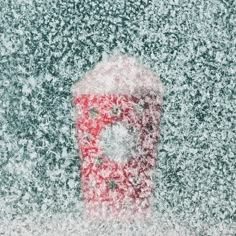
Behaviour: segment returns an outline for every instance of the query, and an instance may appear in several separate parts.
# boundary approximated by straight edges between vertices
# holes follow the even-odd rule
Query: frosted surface
[[[115,232],[119,235],[151,235],[224,235],[235,235],[236,207],[235,111],[236,35],[236,2],[232,0],[189,0],[137,1],[59,0],[46,1],[42,0],[0,0],[0,177],[0,235],[95,235],[111,235]],[[165,88],[164,104],[161,122],[161,134],[155,180],[155,213],[150,223],[117,224],[104,222],[94,223],[81,218],[80,181],[79,161],[75,136],[71,87],[101,60],[114,52],[124,53],[137,57],[148,67],[158,74]]]
[[[130,131],[130,127],[126,125],[121,122],[111,125],[104,129],[101,134],[101,141],[100,143],[101,147],[110,159],[120,162],[122,162],[127,161],[127,160],[131,154],[136,152],[136,145],[137,141],[136,140],[135,133]]]

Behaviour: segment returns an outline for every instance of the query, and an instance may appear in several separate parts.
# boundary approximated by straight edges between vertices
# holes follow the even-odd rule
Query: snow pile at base
[[[143,236],[196,236],[200,235],[229,236],[235,235],[236,225],[221,224],[210,226],[206,226],[200,230],[192,229],[185,225],[179,224],[177,220],[173,220],[170,215],[162,214],[156,212],[151,219],[145,221],[139,220],[121,221],[123,222],[115,221],[91,220],[85,219],[78,213],[60,213],[53,215],[34,214],[23,217],[19,217],[11,221],[0,222],[0,235],[23,236],[76,236],[80,235],[87,236],[94,236],[119,235],[124,236],[128,235]]]
[[[188,236],[195,235],[192,231],[167,219],[162,215],[154,215],[153,220],[145,221],[138,220],[122,222],[116,221],[93,221],[81,218],[80,214],[75,214],[61,213],[63,214],[58,214],[48,217],[37,215],[20,219],[20,218],[15,220],[11,222],[4,222],[0,227],[0,234],[15,236],[13,235],[22,236],[48,236],[46,235],[55,236],[73,236],[78,235],[89,236],[96,235],[100,236],[111,235],[133,235],[138,236],[145,235],[149,236],[153,235],[158,236],[184,236],[184,235]]]

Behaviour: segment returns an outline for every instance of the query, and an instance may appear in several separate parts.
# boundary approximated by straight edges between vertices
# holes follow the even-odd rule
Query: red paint
[[[126,209],[132,214],[139,212],[143,213],[148,212],[150,205],[150,198],[152,195],[154,184],[152,180],[152,171],[156,162],[156,154],[155,149],[159,133],[159,129],[160,105],[156,102],[155,97],[151,97],[147,95],[140,98],[126,95],[94,95],[84,94],[74,99],[75,106],[80,107],[82,112],[76,119],[77,135],[80,154],[82,160],[81,167],[81,178],[83,195],[89,214],[100,216],[101,208],[105,206],[105,211],[110,213],[114,217],[118,217],[123,209],[125,215]],[[126,163],[119,163],[107,157],[99,145],[99,141],[101,132],[107,125],[114,124],[120,121],[124,122],[130,125],[136,130],[139,149],[135,156],[131,156]],[[139,102],[143,103],[143,110],[139,114],[135,108]],[[111,110],[115,107],[120,108],[119,114],[114,114]],[[88,133],[90,136],[83,136]]]

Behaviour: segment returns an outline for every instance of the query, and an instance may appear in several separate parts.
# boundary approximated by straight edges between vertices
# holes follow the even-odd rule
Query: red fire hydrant
[[[75,106],[77,138],[81,160],[81,184],[83,196],[86,207],[86,213],[91,217],[125,219],[132,217],[147,216],[151,214],[151,202],[154,185],[152,176],[156,161],[160,119],[163,94],[163,87],[158,77],[140,64],[133,58],[121,55],[117,55],[106,59],[98,64],[95,69],[85,75],[85,78],[78,82],[73,89],[73,97]]]

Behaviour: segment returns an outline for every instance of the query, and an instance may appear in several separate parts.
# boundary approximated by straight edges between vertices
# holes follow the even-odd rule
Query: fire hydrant
[[[117,55],[106,58],[101,62],[91,71],[86,74],[73,88],[73,99],[75,107],[75,117],[79,154],[81,161],[81,186],[83,197],[86,207],[86,214],[92,217],[104,218],[127,219],[135,217],[146,217],[150,215],[152,211],[152,197],[154,189],[153,172],[155,169],[157,154],[157,145],[159,138],[159,131],[161,111],[163,99],[163,87],[159,77],[136,61],[134,58],[122,55]]]

